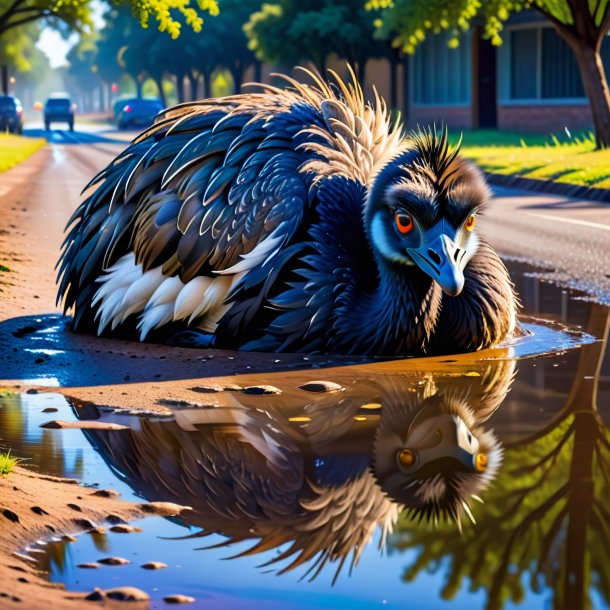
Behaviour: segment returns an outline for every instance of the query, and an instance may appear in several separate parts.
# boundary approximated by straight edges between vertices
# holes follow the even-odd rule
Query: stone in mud
[[[126,430],[130,427],[124,425],[111,422],[103,422],[96,420],[84,420],[72,422],[61,420],[51,420],[40,425],[41,428],[52,429],[85,429],[108,430],[116,431],[117,430]]]
[[[242,386],[240,386],[236,384],[228,384],[224,386],[224,390],[227,391],[241,391],[243,390]]]
[[[98,526],[87,531],[88,534],[95,535],[102,535],[106,534],[106,532],[105,528]]]
[[[91,520],[84,518],[80,519],[75,519],[74,522],[77,526],[84,530],[90,530],[96,527],[95,522],[94,524]]]
[[[67,506],[73,510],[74,510],[78,512],[82,512],[82,510],[80,506],[74,503],[68,503]]]
[[[191,391],[201,393],[219,393],[224,391],[223,386],[217,385],[203,385],[199,386],[191,387]]]
[[[121,495],[117,491],[110,489],[101,489],[92,493],[91,495],[108,498],[111,497],[115,497]]]
[[[101,567],[99,563],[93,562],[87,562],[89,563],[85,563],[77,564],[76,568],[87,569],[97,569]]]
[[[5,508],[1,508],[0,511],[5,518],[12,522],[17,523],[19,522],[19,516],[14,512],[9,509]]]
[[[169,502],[150,502],[148,503],[144,503],[140,505],[141,510],[148,513],[153,513],[162,516],[174,516],[185,510],[192,510],[191,506],[185,506]]]
[[[131,533],[142,532],[141,528],[135,526],[123,524],[118,524],[110,528],[110,531],[116,533],[121,533],[126,534]]]
[[[162,562],[153,561],[145,563],[141,566],[143,569],[152,570],[164,569],[168,567],[168,565]]]
[[[282,393],[281,390],[273,386],[267,385],[260,385],[256,386],[248,386],[243,388],[242,392],[249,395],[278,395]]]
[[[164,597],[163,600],[165,603],[172,604],[183,604],[195,602],[195,598],[188,596],[180,594],[169,595]]]
[[[57,412],[58,410],[57,408],[53,407],[48,407],[44,409],[43,408],[42,413],[44,413]]]
[[[64,542],[76,542],[77,538],[73,536],[69,535],[66,534],[61,537],[61,540]]]
[[[143,601],[149,601],[150,597],[147,593],[134,587],[127,586],[103,590],[96,587],[93,592],[87,595],[84,599],[88,601],[103,601],[107,599],[130,602]]]
[[[127,587],[122,587],[104,590],[107,598],[119,601],[148,601],[150,598],[148,594],[140,589],[133,587],[125,586]]]
[[[125,524],[127,523],[124,519],[119,516],[115,514],[108,514],[106,517],[106,521],[113,524]]]
[[[306,391],[319,393],[330,392],[335,392],[342,391],[344,388],[340,385],[336,383],[328,381],[319,381],[311,381],[303,385],[299,386],[299,388]]]
[[[31,509],[32,512],[41,516],[44,515],[48,515],[49,513],[41,507],[39,506],[32,506]]]
[[[97,562],[105,565],[111,565],[115,566],[120,565],[125,565],[130,563],[130,561],[124,558],[120,557],[112,556],[114,557],[108,557],[97,560],[99,561]]]

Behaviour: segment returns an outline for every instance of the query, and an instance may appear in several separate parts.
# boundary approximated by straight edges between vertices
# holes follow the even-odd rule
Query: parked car
[[[12,133],[21,134],[23,130],[24,119],[23,116],[23,108],[19,99],[12,96],[0,96],[0,131],[8,131]]]
[[[74,130],[74,106],[68,96],[59,95],[48,98],[44,107],[44,117],[45,129],[49,130],[52,123],[60,122],[67,123],[71,132]]]
[[[154,98],[129,98],[131,99],[120,100],[115,106],[115,114],[117,126],[121,129],[125,129],[131,127],[144,127],[152,124],[157,114],[165,108],[160,99]]]

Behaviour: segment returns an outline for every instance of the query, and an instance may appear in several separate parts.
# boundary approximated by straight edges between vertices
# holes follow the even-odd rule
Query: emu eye
[[[414,227],[414,223],[412,217],[409,213],[403,212],[397,212],[395,215],[395,224],[398,230],[401,234],[405,235],[411,232]]]
[[[408,468],[414,465],[417,461],[417,456],[416,452],[410,449],[403,449],[398,452],[397,458],[400,465]]]
[[[469,215],[464,225],[466,230],[470,232],[474,229],[476,222],[476,215],[474,214],[470,214],[472,215]]]
[[[482,473],[487,469],[488,461],[487,455],[483,453],[477,453],[474,458],[474,466],[476,471]]]

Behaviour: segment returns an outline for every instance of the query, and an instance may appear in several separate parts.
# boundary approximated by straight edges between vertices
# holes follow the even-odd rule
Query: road
[[[590,292],[604,303],[610,303],[610,204],[574,200],[555,195],[546,195],[497,187],[492,201],[478,223],[479,230],[500,253],[538,263],[552,272],[552,278],[564,284]],[[81,190],[94,174],[108,164],[136,132],[119,132],[103,125],[78,125],[75,132],[56,130],[47,135],[50,145],[33,160],[3,175],[0,185],[0,197],[14,200],[10,207],[24,216],[13,222],[15,229],[27,235],[29,255],[39,260],[45,260],[46,269],[40,279],[50,294],[55,291],[53,266],[61,243],[64,224],[79,200]],[[38,136],[44,133],[40,125],[27,130],[27,135]],[[1,251],[11,251],[10,247],[1,242],[5,239],[0,235]]]

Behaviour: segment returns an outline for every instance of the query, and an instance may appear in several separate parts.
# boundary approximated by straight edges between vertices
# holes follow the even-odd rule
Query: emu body
[[[313,86],[287,79],[292,87],[187,104],[169,109],[88,185],[85,199],[72,216],[59,265],[59,296],[67,310],[74,308],[74,329],[151,340],[190,341],[194,336],[197,344],[249,350],[395,355],[482,349],[500,341],[515,328],[516,301],[506,269],[492,249],[476,236],[475,217],[489,197],[480,173],[448,147],[446,135],[427,132],[404,137],[401,126],[392,123],[380,99],[374,106],[366,104],[358,84],[347,85],[337,78],[333,87],[312,74]]]

